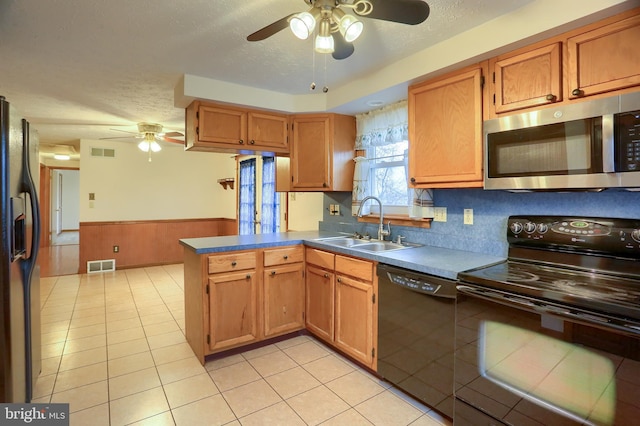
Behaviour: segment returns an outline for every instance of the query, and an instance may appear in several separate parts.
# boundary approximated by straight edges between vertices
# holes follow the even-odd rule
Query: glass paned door
[[[281,231],[281,202],[282,194],[276,192],[276,165],[274,157],[263,157],[253,156],[239,161],[239,192],[238,201],[239,235],[249,235],[259,233],[275,233]]]
[[[275,233],[280,232],[280,195],[275,191],[276,185],[276,178],[275,157],[262,157],[262,187],[261,196],[262,200],[261,207],[261,233]]]
[[[251,158],[246,160],[240,161],[239,182],[239,235],[250,235],[256,233],[256,222],[257,218],[256,203],[256,158]]]

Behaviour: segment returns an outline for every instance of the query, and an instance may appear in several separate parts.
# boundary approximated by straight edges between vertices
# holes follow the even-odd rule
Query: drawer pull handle
[[[274,276],[276,273],[276,271],[271,271],[271,275]]]
[[[324,278],[329,278],[329,276],[326,272],[324,275]]]
[[[255,144],[255,140],[250,140],[250,142],[248,142],[252,145]]]
[[[231,264],[232,268],[233,267],[237,266],[237,262],[235,261],[234,260]]]
[[[239,142],[239,144],[242,144],[240,145],[244,144],[244,140],[240,139]]]
[[[575,96],[582,96],[584,94],[583,90],[579,89],[575,89],[572,91],[572,95]]]
[[[552,101],[552,102],[556,100],[556,96],[552,94],[548,94],[547,96],[546,94],[546,100],[551,101]]]
[[[340,277],[339,279],[338,277],[337,282],[342,282]]]
[[[288,255],[284,255],[283,257],[285,261],[286,260],[288,259]]]
[[[251,275],[249,274],[247,274],[246,277],[246,279],[251,279]]]

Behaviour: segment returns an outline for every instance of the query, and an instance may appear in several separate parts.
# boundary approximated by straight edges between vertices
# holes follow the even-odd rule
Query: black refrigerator
[[[1,176],[0,201],[2,245],[0,267],[1,276],[0,291],[0,403],[13,402],[18,403],[31,402],[34,385],[41,368],[40,307],[40,274],[37,259],[40,230],[39,222],[40,218],[36,186],[34,182],[39,180],[38,138],[36,132],[30,129],[29,123],[20,116],[4,97],[0,96],[0,154]]]

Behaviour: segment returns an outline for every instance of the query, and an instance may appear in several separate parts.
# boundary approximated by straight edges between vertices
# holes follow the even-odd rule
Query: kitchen
[[[620,191],[606,191],[601,194],[578,193],[574,194],[526,194],[496,193],[474,189],[452,190],[443,189],[434,191],[434,202],[436,206],[446,206],[448,210],[447,223],[433,223],[430,230],[421,232],[422,238],[407,234],[407,241],[422,241],[426,239],[431,244],[442,247],[452,244],[457,248],[470,247],[469,243],[480,252],[484,249],[483,245],[489,246],[487,252],[499,256],[505,256],[506,250],[503,235],[506,217],[521,208],[531,208],[526,212],[537,211],[548,215],[551,209],[559,214],[573,214],[577,215],[633,217],[633,204],[637,201],[634,194]],[[345,194],[328,194],[325,199],[326,208],[330,204],[340,204],[342,213],[350,211],[350,198],[347,202]],[[475,213],[475,226],[463,226],[462,211],[466,208],[473,208]],[[342,217],[333,217],[325,215],[322,223],[332,224],[332,221],[349,220]],[[560,203],[566,203],[567,209],[562,210]],[[514,209],[516,202],[521,204]]]

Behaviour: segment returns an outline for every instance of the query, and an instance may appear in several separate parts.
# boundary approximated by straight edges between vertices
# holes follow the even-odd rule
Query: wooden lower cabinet
[[[333,341],[334,333],[334,300],[335,278],[335,272],[308,265],[306,269],[306,326],[309,331],[329,342]]]
[[[374,262],[335,254],[307,247],[306,252],[306,325],[308,330],[362,364],[374,370],[377,368],[375,352],[377,323],[377,306],[374,301],[377,290],[377,283],[374,271]]]
[[[268,337],[304,328],[304,290],[303,263],[280,266],[265,269],[263,278],[264,290],[264,336]]]
[[[255,342],[304,328],[304,249],[302,245],[277,248],[236,251],[199,255],[190,250],[184,250],[185,332],[187,340],[200,362],[204,364],[207,355]]]
[[[373,322],[374,292],[372,283],[359,281],[339,274],[336,279],[335,296],[335,329],[334,342],[336,347],[369,367],[375,358],[373,342]]]
[[[341,255],[298,245],[265,249],[248,250],[200,255],[185,249],[184,275],[185,279],[185,332],[187,340],[202,365],[207,355],[307,328],[313,334],[374,371],[377,366],[376,358],[377,306],[375,302],[377,279],[374,273],[375,262]]]
[[[233,273],[212,275],[208,280],[209,304],[209,349],[213,351],[254,341],[258,339],[257,310],[257,282],[255,269]]]

